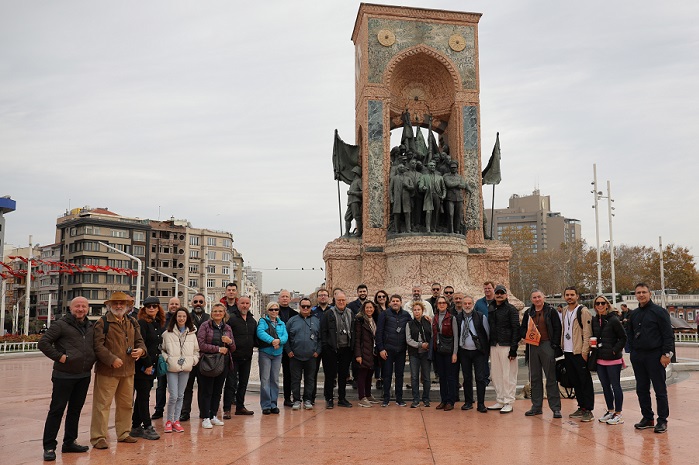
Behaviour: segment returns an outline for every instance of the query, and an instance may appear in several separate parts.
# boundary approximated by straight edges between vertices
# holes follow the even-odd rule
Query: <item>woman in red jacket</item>
[[[355,360],[358,366],[358,377],[357,386],[359,401],[359,406],[368,408],[372,407],[372,403],[380,403],[371,395],[372,373],[374,368],[376,323],[373,316],[376,311],[375,305],[372,301],[366,300],[355,318],[354,325],[354,352]]]

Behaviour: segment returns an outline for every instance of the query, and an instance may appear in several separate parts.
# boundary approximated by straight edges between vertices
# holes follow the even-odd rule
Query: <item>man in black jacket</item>
[[[57,436],[64,411],[68,407],[65,423],[65,429],[62,449],[62,453],[79,452],[87,452],[90,447],[77,444],[79,418],[86,398],[91,378],[91,370],[96,360],[93,344],[93,324],[86,317],[89,307],[87,299],[83,297],[75,297],[70,304],[70,312],[53,324],[41,338],[38,344],[39,349],[54,362],[52,377],[53,388],[51,402],[44,429],[43,437],[44,461],[52,461],[56,459]]]
[[[532,306],[526,310],[520,328],[520,338],[527,339],[530,324],[536,329],[535,333],[540,336],[538,345],[527,342],[525,357],[528,361],[530,375],[532,408],[524,414],[528,416],[542,415],[543,395],[543,383],[542,370],[547,380],[546,389],[549,406],[553,413],[553,418],[561,418],[561,406],[560,393],[556,376],[556,357],[563,355],[560,345],[562,326],[556,310],[544,301],[544,294],[538,290],[534,290],[531,295]]]
[[[349,375],[350,365],[353,358],[352,342],[353,314],[347,307],[346,296],[341,290],[335,296],[335,306],[326,311],[322,316],[320,325],[322,348],[321,353],[325,375],[324,386],[324,394],[326,401],[326,409],[334,409],[333,394],[334,385],[336,378],[338,381],[338,406],[349,408],[353,406],[346,398],[346,385],[345,381]]]
[[[401,295],[393,294],[390,299],[389,308],[379,315],[376,332],[376,346],[383,363],[384,397],[381,407],[387,407],[390,400],[392,378],[395,372],[395,396],[397,405],[403,407],[407,405],[403,400],[404,374],[406,358],[407,342],[405,332],[407,323],[413,318],[406,311],[401,308],[402,300]]]
[[[236,350],[230,354],[234,362],[233,369],[229,371],[225,385],[223,405],[223,419],[231,419],[231,406],[234,399],[236,406],[235,415],[254,415],[253,411],[246,409],[244,402],[252,364],[253,349],[255,344],[255,338],[257,323],[249,311],[251,303],[249,296],[238,297],[237,308],[230,317],[228,324],[231,328],[236,346]]]
[[[633,426],[637,429],[654,428],[654,433],[665,433],[667,429],[667,418],[669,414],[665,369],[669,364],[673,355],[673,332],[667,310],[652,302],[648,285],[640,283],[635,286],[635,296],[640,306],[631,313],[628,326],[631,332],[629,336],[631,343],[631,361],[636,381],[636,390],[643,417],[641,421]],[[651,382],[655,393],[657,408],[657,424],[655,424],[650,394]]]
[[[491,370],[493,383],[496,391],[496,403],[487,409],[492,410],[500,410],[501,414],[511,413],[515,399],[517,375],[518,371],[517,356],[518,345],[520,338],[519,330],[520,324],[518,311],[507,299],[507,292],[505,286],[499,285],[495,289],[495,300],[489,304],[488,315],[490,328],[491,362]]]
[[[290,361],[287,353],[283,351],[282,356],[283,389],[284,397],[284,407],[292,407],[293,403],[291,397],[291,376]],[[283,289],[280,292],[278,300],[279,306],[279,319],[283,321],[286,324],[291,317],[298,315],[298,312],[289,306],[291,300],[291,296],[288,290]]]

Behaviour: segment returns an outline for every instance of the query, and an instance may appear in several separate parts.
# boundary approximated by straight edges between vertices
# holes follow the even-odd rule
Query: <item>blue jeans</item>
[[[406,358],[406,350],[397,351],[391,351],[387,350],[387,358],[384,362],[383,368],[384,398],[385,403],[389,402],[390,398],[392,379],[395,370],[395,396],[396,402],[403,402],[404,373]]]
[[[166,374],[167,382],[167,387],[169,395],[167,403],[167,420],[174,422],[179,420],[181,414],[185,390],[189,377],[189,372],[169,372]]]
[[[282,358],[281,354],[277,356],[272,356],[262,351],[259,351],[260,390],[260,404],[262,409],[269,409],[277,407],[277,401],[279,393],[279,374],[281,366]]]
[[[427,352],[413,354],[409,356],[411,373],[411,384],[413,400],[416,403],[420,401],[420,396],[419,392],[420,384],[420,376],[422,376],[422,385],[423,389],[422,396],[423,403],[428,403],[430,399],[430,389],[431,385],[430,372],[430,362]]]

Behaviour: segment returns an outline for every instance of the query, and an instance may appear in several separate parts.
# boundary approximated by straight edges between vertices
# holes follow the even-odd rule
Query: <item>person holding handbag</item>
[[[211,319],[204,322],[198,330],[197,337],[201,357],[224,357],[223,370],[215,376],[207,376],[211,373],[205,373],[200,366],[200,374],[198,379],[199,389],[199,403],[200,413],[203,418],[202,428],[210,429],[214,426],[223,426],[224,422],[216,417],[220,403],[223,387],[231,363],[230,352],[234,352],[236,348],[231,329],[225,322],[228,317],[226,313],[225,305],[219,302],[214,304],[211,311]]]
[[[448,411],[453,410],[456,399],[457,381],[457,362],[458,346],[455,342],[454,337],[457,332],[457,320],[448,310],[448,302],[445,296],[439,296],[436,301],[437,311],[432,321],[432,354],[439,378],[440,390],[440,402],[436,408]]]
[[[182,408],[185,388],[187,384],[190,372],[199,361],[199,347],[196,330],[189,313],[185,308],[179,308],[169,320],[166,330],[163,335],[162,355],[165,359],[167,364],[167,384],[169,395],[167,406],[167,420],[164,431],[166,433],[176,432],[180,433],[185,432],[179,421]]]
[[[257,326],[257,337],[259,341],[259,351],[260,391],[260,402],[263,415],[279,414],[280,410],[277,406],[279,391],[279,374],[281,366],[283,349],[288,340],[288,336],[284,322],[279,317],[279,302],[270,302],[266,308],[267,315],[261,318]]]
[[[376,312],[376,307],[373,301],[366,300],[359,311],[354,320],[354,337],[353,339],[355,360],[358,367],[357,376],[358,374],[357,386],[359,401],[358,405],[367,408],[371,408],[373,403],[379,403],[371,394],[372,378],[372,374],[374,370],[375,356],[375,343],[376,323],[373,316]]]
[[[622,367],[623,350],[627,341],[627,335],[617,313],[613,311],[609,301],[603,295],[595,297],[594,306],[597,313],[592,319],[592,335],[597,338],[596,346],[597,356],[597,374],[602,386],[607,409],[606,413],[598,421],[612,425],[623,424],[624,420],[622,416],[623,394],[620,378]]]

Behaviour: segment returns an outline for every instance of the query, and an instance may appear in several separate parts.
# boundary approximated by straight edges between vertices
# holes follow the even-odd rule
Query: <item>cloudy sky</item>
[[[122,215],[153,219],[186,218],[195,226],[231,231],[247,265],[264,271],[264,292],[285,287],[308,293],[323,281],[323,272],[298,270],[323,267],[322,248],[339,234],[337,196],[331,161],[333,131],[336,127],[347,142],[354,142],[354,51],[351,35],[359,3],[354,1],[77,1],[0,1],[0,195],[10,194],[17,203],[17,211],[7,215],[6,243],[24,245],[30,233],[42,245],[54,242],[55,221],[68,207],[106,207]],[[609,179],[615,201],[614,243],[657,245],[658,236],[699,253],[696,133],[699,123],[699,3],[686,0],[664,5],[644,0],[567,2],[514,0],[476,1],[400,0],[402,5],[483,13],[479,26],[482,151],[485,166],[498,130],[501,136],[503,180],[496,190],[495,208],[505,207],[511,194],[525,195],[538,188],[564,216],[580,219],[585,240],[595,243],[591,187],[593,162],[604,190]],[[602,240],[608,240],[605,204],[601,224]],[[276,268],[300,271],[266,271]]]

